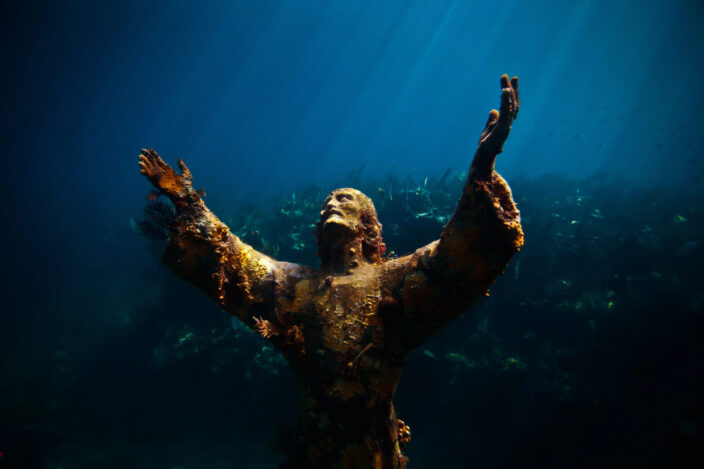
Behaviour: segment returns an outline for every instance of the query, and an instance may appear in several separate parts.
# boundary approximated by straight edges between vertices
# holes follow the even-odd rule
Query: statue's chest
[[[358,353],[358,348],[365,345],[371,341],[374,330],[382,326],[377,313],[380,297],[379,281],[375,275],[353,275],[306,280],[296,287],[295,309],[302,321],[306,343],[313,347],[308,353],[340,353],[345,355]]]

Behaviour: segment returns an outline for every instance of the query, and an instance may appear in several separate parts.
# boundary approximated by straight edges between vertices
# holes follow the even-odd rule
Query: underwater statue
[[[163,258],[168,267],[184,279],[200,287],[224,309],[261,334],[280,350],[294,369],[300,384],[300,418],[293,449],[283,468],[368,469],[406,468],[407,458],[401,453],[410,439],[410,428],[396,415],[392,401],[408,354],[488,293],[488,288],[524,242],[519,213],[506,182],[493,170],[496,157],[501,152],[519,108],[518,80],[503,74],[500,111],[492,110],[481,136],[457,209],[437,240],[404,257],[389,259],[383,257],[385,249],[373,201],[354,188],[335,189],[323,203],[317,230],[321,266],[318,270],[272,259],[242,242],[207,208],[192,184],[192,175],[182,160],[178,161],[181,175],[169,166],[152,150],[143,150],[139,158],[139,168],[159,192],[169,198],[175,206],[175,221]]]

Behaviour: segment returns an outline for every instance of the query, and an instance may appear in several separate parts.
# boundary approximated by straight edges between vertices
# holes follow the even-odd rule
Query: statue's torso
[[[278,305],[284,316],[300,324],[305,340],[305,359],[295,366],[303,379],[315,392],[333,398],[345,400],[363,396],[367,400],[379,401],[391,398],[400,373],[400,364],[386,351],[386,325],[379,314],[379,306],[382,295],[379,265],[363,265],[350,275],[327,276],[322,273],[298,282],[295,287],[295,296],[292,300],[280,298]]]
[[[301,380],[301,418],[299,430],[307,443],[302,450],[310,467],[348,468],[371,467],[374,460],[374,467],[397,467],[398,449],[396,420],[392,399],[402,368],[402,358],[390,352],[386,342],[388,331],[387,325],[378,312],[383,293],[381,285],[381,268],[375,265],[367,265],[350,275],[336,276],[315,275],[296,284],[294,299],[279,299],[279,307],[286,310],[285,316],[300,325],[305,339],[305,354],[303,358],[289,357]]]

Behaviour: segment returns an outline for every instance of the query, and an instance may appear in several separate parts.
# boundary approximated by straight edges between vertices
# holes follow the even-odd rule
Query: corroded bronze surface
[[[215,302],[273,343],[287,358],[301,382],[301,412],[296,447],[283,467],[330,468],[404,468],[407,462],[401,451],[410,442],[410,428],[396,416],[392,401],[407,354],[450,321],[460,316],[476,300],[488,294],[488,288],[524,242],[518,213],[507,184],[494,170],[494,162],[503,145],[518,110],[518,83],[504,75],[501,80],[502,91],[501,112],[491,111],[457,208],[439,239],[409,255],[384,261],[380,227],[372,201],[355,189],[345,188],[332,192],[325,201],[317,227],[321,268],[317,271],[298,265],[276,261],[240,241],[204,204],[192,185],[191,173],[180,159],[181,174],[176,173],[152,150],[143,150],[140,159],[141,172],[176,206],[177,224],[164,253],[164,262],[178,275],[202,288]]]

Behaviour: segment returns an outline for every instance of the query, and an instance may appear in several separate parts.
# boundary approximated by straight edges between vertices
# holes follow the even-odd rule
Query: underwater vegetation
[[[175,218],[175,211],[170,203],[160,200],[150,192],[148,197],[150,201],[144,209],[144,214],[146,218],[142,220],[130,219],[131,227],[137,232],[152,240],[163,240],[167,239],[174,228]]]
[[[526,244],[472,315],[460,319],[409,357],[394,404],[414,435],[406,450],[410,467],[482,468],[509,467],[700,467],[704,432],[704,275],[702,192],[698,186],[631,188],[603,173],[581,181],[558,176],[512,180],[512,189],[521,212]],[[269,468],[281,461],[295,418],[296,381],[284,358],[255,332],[235,322],[190,288],[173,295],[183,284],[164,270],[136,273],[144,291],[126,314],[125,325],[107,327],[105,333],[47,323],[54,334],[30,356],[4,355],[0,361],[0,449],[5,467],[210,467]],[[467,173],[449,171],[441,178],[402,175],[358,176],[354,185],[373,198],[390,256],[402,255],[435,238],[456,204]],[[251,205],[220,214],[234,232],[261,251],[284,260],[316,265],[314,228],[324,196],[341,181],[324,187],[311,185],[278,196],[273,210]],[[149,264],[157,264],[164,243],[148,241]],[[124,303],[108,307],[124,311]]]

